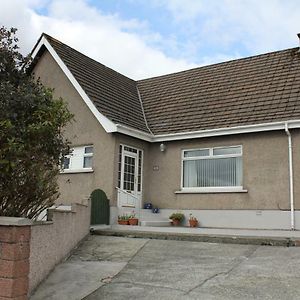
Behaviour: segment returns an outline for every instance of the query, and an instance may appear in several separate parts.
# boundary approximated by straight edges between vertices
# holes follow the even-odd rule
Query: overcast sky
[[[31,50],[41,33],[45,32],[106,65],[134,79],[139,79],[169,73],[194,67],[267,52],[298,46],[298,41],[296,33],[300,32],[300,9],[298,0],[138,0],[38,0],[1,0],[0,15],[0,24],[9,27],[17,27],[22,53],[27,54]]]

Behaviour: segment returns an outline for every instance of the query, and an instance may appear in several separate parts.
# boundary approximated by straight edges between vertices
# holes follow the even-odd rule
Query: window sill
[[[80,169],[68,170],[64,170],[59,173],[62,174],[69,174],[84,173],[91,173],[95,171],[92,169],[90,169],[86,168],[88,169]]]
[[[248,190],[246,190],[242,188],[211,188],[209,189],[183,189],[179,191],[175,191],[175,194],[203,194],[220,193],[248,193]]]

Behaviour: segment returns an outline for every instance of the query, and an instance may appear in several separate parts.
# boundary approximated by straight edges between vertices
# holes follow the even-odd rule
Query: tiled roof
[[[148,132],[147,123],[154,134],[163,134],[185,132],[273,122],[300,119],[300,57],[299,48],[293,48],[193,69],[172,74],[136,81],[132,80],[84,55],[70,47],[46,35],[47,39],[100,112],[112,121],[137,129]],[[145,121],[137,90],[139,89],[146,118]]]
[[[75,78],[100,112],[116,124],[122,124],[147,132],[149,132],[146,126],[140,101],[138,95],[135,81],[111,69],[53,38],[45,34],[44,35]]]
[[[173,74],[138,81],[138,87],[140,91],[147,122],[154,134],[161,134],[229,127],[288,120],[300,118],[300,57],[299,48],[285,50],[198,68]]]

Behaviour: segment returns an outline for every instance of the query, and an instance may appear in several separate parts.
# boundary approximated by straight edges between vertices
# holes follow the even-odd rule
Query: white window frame
[[[246,192],[248,191],[243,189],[243,185],[239,186],[214,187],[184,187],[183,180],[184,176],[183,171],[184,173],[183,162],[185,161],[192,160],[209,159],[224,158],[239,157],[243,157],[243,149],[242,145],[233,145],[229,146],[223,146],[199,148],[183,149],[181,152],[181,178],[180,191],[176,191],[175,194],[186,193],[220,193],[225,192],[223,193],[230,192]],[[223,148],[234,148],[239,147],[242,149],[240,154],[231,154],[217,155],[213,155],[213,150]],[[209,150],[209,155],[207,156],[184,157],[184,153],[188,151],[197,151],[199,150]],[[243,169],[242,171],[242,176],[243,174]],[[243,175],[242,177],[242,182],[243,180]]]
[[[139,156],[139,152],[141,152],[141,176],[140,187],[140,191],[138,191],[138,178],[136,184],[136,189],[135,193],[136,195],[141,197],[141,196],[143,193],[143,168],[144,156],[144,152],[142,149],[132,146],[125,144],[120,143],[121,148],[122,146],[121,163],[121,169],[120,186],[119,188],[123,189],[124,173],[124,165],[123,163],[125,158],[124,157],[126,152],[129,156],[131,155],[129,154],[136,155],[135,159],[136,157],[137,167],[136,165],[137,170],[135,170],[136,175],[138,176],[138,166]],[[137,150],[137,152],[136,153],[132,153],[129,151],[125,150],[125,147],[128,147]],[[119,173],[119,168],[118,171]]]
[[[83,167],[84,163],[84,158],[87,157],[93,157],[94,155],[94,146],[91,144],[87,145],[85,145],[75,146],[71,147],[71,151],[73,151],[76,149],[77,152],[81,153],[79,156],[81,160],[81,167],[73,168],[72,165],[72,153],[73,152],[65,157],[70,158],[70,168],[68,169],[63,169],[59,172],[62,174],[69,173],[88,173],[93,172],[93,168],[91,167],[87,167],[85,168]],[[88,147],[93,147],[93,153],[85,153],[85,148],[87,148]]]

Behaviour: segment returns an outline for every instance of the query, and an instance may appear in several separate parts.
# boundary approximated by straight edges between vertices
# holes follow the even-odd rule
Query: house
[[[114,218],[122,207],[131,205],[137,208],[149,202],[159,207],[163,216],[179,209],[187,215],[191,212],[198,217],[202,226],[213,227],[287,229],[300,229],[300,102],[300,56],[299,47],[221,63],[157,77],[135,81],[105,66],[46,34],[42,35],[33,50],[33,72],[45,85],[55,89],[55,95],[65,98],[76,120],[67,127],[65,134],[72,143],[74,151],[65,161],[64,169],[59,178],[61,201],[68,203],[88,197],[95,188],[103,189],[110,200],[111,212]]]

